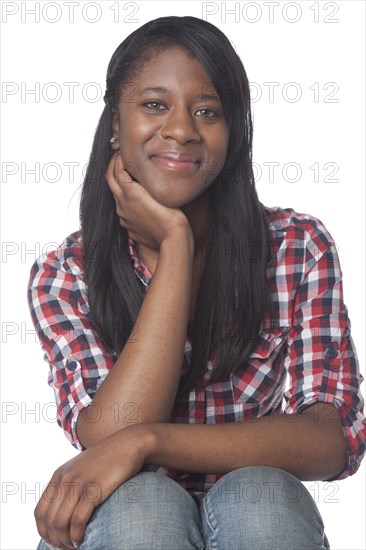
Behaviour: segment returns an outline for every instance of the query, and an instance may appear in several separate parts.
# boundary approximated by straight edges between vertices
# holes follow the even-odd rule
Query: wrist
[[[144,463],[144,464],[152,462],[152,458],[156,452],[159,446],[159,442],[158,431],[155,423],[148,423],[144,424],[139,424],[135,426],[136,429],[137,441]]]
[[[178,230],[174,233],[170,235],[166,238],[162,240],[160,247],[160,254],[167,250],[169,253],[178,251],[182,252],[186,249],[189,254],[193,255],[195,246],[195,243],[193,233],[190,227],[182,228]]]

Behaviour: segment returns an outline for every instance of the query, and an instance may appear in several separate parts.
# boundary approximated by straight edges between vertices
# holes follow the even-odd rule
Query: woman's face
[[[221,171],[226,158],[229,133],[223,113],[221,102],[206,71],[197,59],[189,56],[182,48],[173,47],[155,55],[146,64],[138,77],[126,87],[119,101],[119,121],[116,115],[113,120],[113,135],[118,136],[120,153],[125,166],[132,177],[136,180],[163,206],[178,207],[186,205],[204,193]],[[181,159],[165,158],[170,154],[187,155]],[[204,94],[213,96],[205,99]]]

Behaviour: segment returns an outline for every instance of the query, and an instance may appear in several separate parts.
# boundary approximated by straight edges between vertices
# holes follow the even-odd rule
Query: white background
[[[35,549],[39,539],[33,516],[34,507],[55,469],[78,453],[68,442],[56,423],[53,392],[47,385],[48,365],[43,360],[43,353],[34,333],[26,300],[26,289],[31,265],[40,254],[57,246],[70,233],[79,228],[78,209],[82,170],[88,159],[96,126],[104,106],[105,77],[108,63],[114,51],[126,36],[149,20],[166,15],[194,15],[215,24],[228,36],[242,60],[252,86],[254,122],[254,161],[259,167],[257,186],[260,199],[266,205],[287,207],[317,216],[335,239],[343,273],[344,297],[352,324],[352,333],[358,352],[361,370],[365,376],[364,261],[364,190],[365,112],[364,57],[365,5],[363,1],[313,2],[275,2],[273,19],[267,2],[236,2],[236,14],[226,14],[224,2],[84,2],[75,2],[74,22],[70,22],[70,12],[63,2],[2,2],[2,180],[2,344],[2,453],[2,502],[1,549]],[[360,550],[366,548],[364,527],[365,509],[365,468],[363,462],[357,473],[348,479],[327,485],[322,482],[306,483],[320,509],[332,550]],[[295,183],[295,172],[286,163],[298,163],[302,177]],[[39,162],[40,180],[26,171]],[[66,82],[79,83],[72,101]],[[268,162],[280,163],[271,182]],[[78,163],[72,179],[66,163]],[[40,11],[39,21],[25,10],[36,9]],[[23,92],[37,87],[40,91],[39,97]],[[315,181],[314,164],[319,163],[319,181]],[[273,99],[269,94],[271,82],[276,84]],[[226,10],[235,9],[235,2],[226,2]],[[57,163],[61,169],[47,168],[47,163]],[[325,163],[336,163],[336,173],[331,176],[332,166]],[[328,175],[339,181],[326,181]]]

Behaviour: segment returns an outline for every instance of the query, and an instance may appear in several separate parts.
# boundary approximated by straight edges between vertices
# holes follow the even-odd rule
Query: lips
[[[181,153],[177,152],[171,152],[166,151],[168,152],[163,152],[152,155],[153,156],[160,158],[171,160],[177,162],[183,162],[196,163],[200,162],[198,158],[191,155]]]
[[[182,154],[175,152],[161,152],[150,157],[154,162],[158,163],[159,166],[165,170],[173,171],[177,173],[181,173],[187,175],[191,175],[197,171],[199,166],[200,162],[196,157],[186,154]]]

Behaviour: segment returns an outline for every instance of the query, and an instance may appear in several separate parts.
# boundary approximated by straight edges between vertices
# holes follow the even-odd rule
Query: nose
[[[196,125],[196,122],[193,115],[184,107],[176,107],[164,116],[164,124],[161,131],[162,137],[165,139],[173,139],[178,143],[182,144],[191,141],[200,141],[200,135]]]

